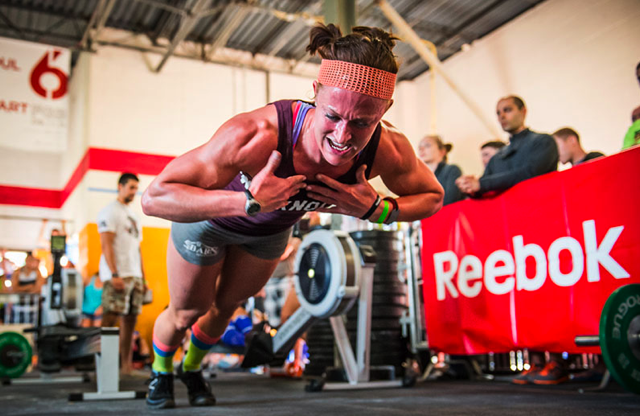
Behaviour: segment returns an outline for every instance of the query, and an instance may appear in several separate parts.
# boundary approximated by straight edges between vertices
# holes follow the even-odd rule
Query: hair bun
[[[333,24],[326,25],[318,24],[310,30],[310,42],[306,49],[312,56],[317,54],[324,59],[344,61],[367,66],[398,74],[399,64],[392,50],[395,44],[396,37],[379,28],[359,26],[352,28],[353,33],[343,36],[340,28]]]
[[[317,25],[312,28],[310,32],[310,42],[306,49],[312,56],[318,53],[322,58],[326,58],[326,49],[333,51],[335,42],[342,37],[342,34],[340,28],[333,24],[326,25]]]

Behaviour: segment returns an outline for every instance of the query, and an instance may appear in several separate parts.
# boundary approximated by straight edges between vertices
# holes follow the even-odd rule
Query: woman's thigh
[[[170,304],[174,309],[181,310],[197,310],[204,311],[208,309],[215,299],[216,287],[216,282],[224,263],[224,258],[213,265],[203,266],[193,264],[185,260],[176,249],[171,237],[168,242],[167,257],[167,262],[168,284],[170,295]]]
[[[238,246],[229,246],[223,263],[218,285],[215,302],[217,307],[224,308],[231,308],[259,292],[269,279],[279,262],[279,258],[269,259],[262,259],[247,252]]]
[[[225,309],[237,304],[254,295],[261,289],[272,274],[289,239],[290,229],[271,236],[246,236],[221,228],[206,221],[187,224],[173,223],[167,255],[170,294],[172,307],[176,309],[201,310],[211,305],[214,300],[218,308]],[[216,296],[216,292],[221,292],[221,296]]]

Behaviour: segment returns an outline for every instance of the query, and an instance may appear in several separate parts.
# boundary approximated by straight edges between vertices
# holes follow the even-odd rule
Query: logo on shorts
[[[211,247],[204,244],[198,241],[194,241],[186,240],[184,243],[184,248],[189,251],[201,257],[207,257],[214,256],[218,254],[219,248],[217,247]]]

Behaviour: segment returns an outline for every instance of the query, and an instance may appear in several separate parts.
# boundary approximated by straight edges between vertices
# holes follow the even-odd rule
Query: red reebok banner
[[[637,185],[640,174],[640,147],[621,153],[526,181],[497,196],[480,200],[466,200],[447,206],[434,216],[422,221],[423,245],[422,253],[426,323],[430,348],[452,354],[473,354],[508,351],[523,348],[556,352],[597,352],[598,348],[576,348],[574,338],[578,335],[598,335],[601,311],[609,295],[619,286],[640,282],[640,190]]]

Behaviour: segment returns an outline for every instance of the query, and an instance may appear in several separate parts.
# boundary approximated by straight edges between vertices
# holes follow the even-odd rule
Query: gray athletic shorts
[[[203,266],[213,265],[224,257],[228,245],[237,245],[250,254],[262,259],[269,260],[279,258],[285,250],[292,231],[292,227],[278,234],[266,236],[248,236],[229,231],[206,220],[201,222],[191,223],[172,223],[171,230],[171,237],[175,247],[184,259],[192,264]]]

